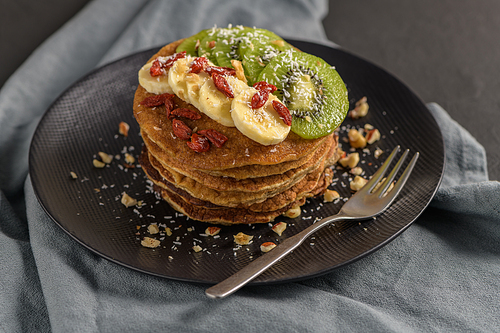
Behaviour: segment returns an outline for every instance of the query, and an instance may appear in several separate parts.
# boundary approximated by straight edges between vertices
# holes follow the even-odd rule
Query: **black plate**
[[[129,56],[94,71],[74,84],[53,103],[40,122],[32,140],[30,151],[30,174],[35,192],[42,206],[53,220],[76,241],[98,254],[121,265],[146,273],[178,280],[209,283],[219,282],[242,267],[260,254],[260,244],[266,241],[278,242],[302,229],[317,219],[337,213],[343,201],[323,204],[321,199],[312,199],[303,208],[302,216],[294,220],[277,218],[290,224],[280,238],[266,225],[223,227],[219,238],[203,237],[207,225],[178,215],[167,203],[156,199],[140,168],[128,169],[123,167],[124,152],[129,152],[137,158],[142,146],[138,125],[132,116],[132,102],[137,83],[137,71],[158,49],[154,49]],[[370,106],[369,116],[356,120],[346,119],[341,128],[341,138],[346,136],[346,129],[369,123],[379,129],[383,136],[380,141],[368,147],[368,154],[360,150],[366,175],[371,175],[396,144],[422,154],[407,185],[393,205],[379,218],[361,223],[343,223],[325,228],[298,249],[256,279],[253,284],[284,282],[312,277],[350,263],[382,247],[401,233],[422,213],[434,195],[441,180],[444,164],[444,148],[441,133],[432,115],[415,94],[390,74],[368,62],[341,50],[318,44],[291,40],[292,44],[305,51],[319,56],[336,67],[348,87],[351,104],[366,95]],[[147,235],[146,228],[152,222],[172,228],[173,236],[163,238],[158,249],[143,248],[140,244],[141,237]],[[351,194],[348,186],[349,176],[344,169],[336,170],[336,181],[330,186],[346,198]],[[122,156],[103,169],[93,168],[92,160],[99,151]],[[235,247],[232,236],[240,231],[254,235],[254,242],[248,246]],[[124,207],[119,200],[123,191],[146,204],[139,209]],[[118,134],[118,125],[123,120],[131,126],[128,139]],[[378,160],[372,155],[377,146],[386,152]],[[204,250],[196,254],[191,248],[198,243]],[[79,178],[72,179],[69,172],[75,172]]]

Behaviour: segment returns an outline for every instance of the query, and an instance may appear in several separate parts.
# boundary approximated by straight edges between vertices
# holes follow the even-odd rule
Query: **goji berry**
[[[235,98],[231,87],[228,83],[226,79],[221,75],[216,73],[212,73],[211,76],[215,86],[220,91],[227,97],[231,98]]]
[[[172,98],[168,98],[170,99],[166,99],[164,104],[165,104],[167,118],[172,119],[170,118],[174,118],[171,116],[171,112],[174,108],[174,103]]]
[[[292,124],[292,117],[290,112],[287,107],[275,99],[272,103],[273,107],[284,122],[287,126],[291,126]]]
[[[182,121],[177,119],[173,119],[172,122],[172,128],[174,135],[180,139],[185,140],[189,140],[191,136],[192,132],[192,130]]]
[[[165,73],[164,68],[163,70],[162,65],[158,59],[154,60],[151,67],[150,68],[150,75],[154,77],[159,76]]]
[[[252,96],[251,103],[251,108],[253,109],[257,109],[263,107],[267,101],[269,97],[269,92],[265,90],[259,90]]]
[[[168,68],[172,67],[175,62],[176,61],[182,58],[185,58],[186,56],[186,51],[181,51],[183,52],[173,54],[172,56],[168,57],[163,66],[163,68]]]
[[[191,137],[191,141],[187,142],[188,147],[195,151],[195,152],[199,153],[208,151],[210,147],[208,139],[205,136],[201,135],[196,134],[198,133],[193,133]]]
[[[254,82],[253,87],[256,89],[260,91],[267,91],[270,93],[272,93],[276,91],[277,89],[277,87],[271,84],[264,81],[260,81],[255,83]]]
[[[143,106],[150,107],[155,107],[164,104],[167,99],[169,100],[173,98],[173,94],[164,93],[166,94],[154,95],[145,98],[140,104]]]
[[[205,72],[206,72],[210,75],[212,75],[214,73],[221,75],[225,75],[234,76],[236,75],[236,73],[235,69],[228,67],[208,66],[205,68]]]
[[[226,136],[213,129],[204,129],[206,130],[201,130],[196,133],[198,133],[207,137],[210,142],[216,146],[216,147],[221,148],[228,139]]]
[[[186,108],[175,108],[177,109],[173,109],[170,113],[171,116],[174,116],[186,118],[193,120],[196,120],[201,118],[201,115],[197,112],[193,110]]]
[[[190,72],[193,73],[198,74],[208,66],[208,59],[204,57],[197,57],[192,63],[190,67]]]

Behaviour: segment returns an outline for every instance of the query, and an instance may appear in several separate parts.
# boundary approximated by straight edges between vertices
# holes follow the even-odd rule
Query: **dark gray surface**
[[[418,0],[362,0],[336,1],[330,0],[330,14],[325,18],[324,23],[328,38],[339,44],[345,49],[382,67],[402,80],[426,102],[436,102],[443,106],[455,120],[468,130],[485,148],[487,152],[490,180],[500,180],[500,153],[497,148],[500,144],[500,107],[498,70],[500,66],[500,14],[500,1],[494,0]],[[0,86],[36,47],[83,7],[87,0],[64,1],[60,0],[33,1],[29,0],[0,0]]]
[[[485,148],[487,152],[489,177],[493,180],[500,180],[500,128],[500,81],[498,73],[500,66],[500,1],[496,0],[437,0],[376,0],[352,0],[348,1],[330,1],[330,13],[324,22],[328,37],[346,49],[379,65],[402,80],[420,96],[424,102],[438,102],[459,123],[469,131]]]

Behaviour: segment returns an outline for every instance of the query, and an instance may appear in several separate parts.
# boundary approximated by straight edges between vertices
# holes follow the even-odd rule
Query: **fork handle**
[[[317,222],[295,235],[286,239],[272,250],[256,259],[239,271],[221,282],[211,287],[206,290],[206,295],[212,298],[223,298],[233,293],[261,274],[271,266],[291,252],[296,248],[303,243],[305,239],[325,225],[340,220],[348,218],[342,214],[338,214],[329,217]]]

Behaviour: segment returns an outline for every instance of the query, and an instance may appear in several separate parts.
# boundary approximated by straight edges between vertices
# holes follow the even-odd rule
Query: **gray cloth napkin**
[[[500,183],[488,181],[484,149],[437,104],[427,105],[442,129],[446,146],[446,168],[443,182],[430,206],[410,228],[388,245],[364,259],[320,277],[296,283],[247,287],[227,299],[210,301],[203,293],[206,286],[173,281],[143,274],[117,265],[98,256],[76,243],[53,223],[37,202],[28,175],[28,149],[31,137],[40,118],[51,102],[71,84],[93,68],[137,51],[161,45],[215,25],[239,24],[270,29],[283,36],[328,43],[320,21],[327,12],[327,2],[318,0],[272,1],[169,1],[101,0],[92,2],[40,47],[9,80],[0,93],[0,331],[11,332],[132,332],[155,331],[192,332],[266,331],[273,332],[349,332],[496,331],[500,329],[499,303],[500,239]]]

